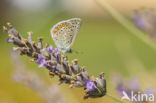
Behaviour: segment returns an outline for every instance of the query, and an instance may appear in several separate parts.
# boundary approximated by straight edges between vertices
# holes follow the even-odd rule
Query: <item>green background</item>
[[[54,11],[55,7],[52,12],[36,13],[37,14],[29,13],[24,13],[22,12],[18,13],[14,12],[17,10],[2,12],[1,17],[1,27],[6,24],[7,21],[11,22],[16,29],[25,37],[27,37],[27,31],[34,31],[33,37],[35,41],[37,37],[42,36],[44,37],[44,43],[48,42],[53,45],[54,45],[53,41],[50,34],[50,30],[53,25],[62,20],[69,19],[73,17],[80,17],[82,20],[82,26],[79,32],[72,48],[74,51],[83,52],[78,54],[75,53],[71,54],[67,54],[70,60],[77,58],[81,66],[86,66],[87,70],[90,73],[88,74],[97,76],[101,72],[105,72],[105,76],[107,80],[107,85],[108,93],[119,99],[120,99],[115,90],[112,80],[113,73],[117,73],[123,76],[123,78],[128,80],[134,77],[138,78],[140,86],[144,90],[150,87],[156,87],[156,81],[155,83],[156,73],[155,69],[156,67],[156,51],[150,47],[141,40],[133,35],[127,30],[122,26],[110,17],[95,17],[79,16],[71,14],[66,11]],[[13,72],[16,69],[14,65],[11,60],[10,51],[13,45],[6,42],[7,34],[2,32],[2,29],[0,29],[0,91],[0,103],[14,103],[15,100],[18,103],[44,103],[44,99],[39,96],[38,94],[27,87],[20,84],[14,82],[12,78]],[[63,95],[68,103],[116,103],[108,97],[105,97],[94,99],[83,100],[83,96],[84,94],[82,88],[68,88],[68,85],[63,84],[58,86],[62,92]],[[49,85],[58,83],[58,78],[51,79],[48,74],[48,70],[44,68],[38,68],[37,64],[29,62],[29,58],[23,55],[22,59],[28,69],[40,75]],[[148,35],[147,33],[143,35]],[[132,22],[131,20],[128,21]]]

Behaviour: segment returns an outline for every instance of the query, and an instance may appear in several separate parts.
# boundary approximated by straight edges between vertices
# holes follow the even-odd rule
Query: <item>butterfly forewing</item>
[[[74,32],[72,40],[70,46],[69,44],[69,48],[72,46],[74,42],[78,32],[79,32],[81,25],[81,19],[79,18],[74,18],[67,21],[70,22],[72,25],[72,29]]]

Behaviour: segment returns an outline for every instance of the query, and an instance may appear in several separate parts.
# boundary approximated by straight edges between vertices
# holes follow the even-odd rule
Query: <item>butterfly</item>
[[[60,51],[63,53],[69,52],[71,51],[71,47],[73,44],[80,29],[81,25],[81,19],[79,18],[72,18],[67,20],[66,20],[58,22],[58,23],[54,25],[50,31],[51,33],[52,39],[53,39],[56,46],[59,50]]]

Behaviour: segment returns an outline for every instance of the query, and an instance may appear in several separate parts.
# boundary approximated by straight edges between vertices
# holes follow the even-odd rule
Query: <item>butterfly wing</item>
[[[72,45],[74,41],[79,30],[80,26],[77,26],[81,24],[81,22],[80,24],[81,20],[77,18],[72,18],[74,19],[65,20],[67,21],[62,21],[58,23],[55,25],[54,26],[51,30],[51,35],[55,43],[55,44],[59,50],[63,52],[64,53],[68,51]]]
[[[68,48],[72,48],[71,47],[73,44],[78,33],[80,29],[81,25],[81,19],[79,18],[71,18],[73,19],[69,19],[68,22],[72,24],[72,29],[74,32],[70,45],[69,44]]]

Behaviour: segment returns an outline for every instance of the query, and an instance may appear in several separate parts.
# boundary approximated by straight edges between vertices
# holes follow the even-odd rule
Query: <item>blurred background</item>
[[[156,51],[140,39],[135,36],[116,21],[105,10],[101,8],[96,4],[94,0],[0,0],[0,103],[67,103],[116,103],[111,99],[107,97],[98,98],[94,99],[83,100],[83,96],[84,94],[82,88],[77,88],[69,89],[67,84],[58,85],[58,78],[56,77],[52,79],[49,77],[48,72],[45,68],[38,68],[37,64],[29,62],[29,58],[25,56],[14,58],[13,59],[10,53],[13,45],[6,42],[7,34],[2,32],[2,26],[7,24],[5,22],[11,22],[16,29],[25,37],[27,37],[27,32],[31,31],[35,34],[32,35],[35,40],[39,36],[44,36],[44,43],[48,42],[54,45],[53,41],[50,34],[50,30],[57,22],[75,17],[78,17],[82,19],[82,26],[78,35],[72,48],[75,50],[84,52],[81,54],[67,54],[70,60],[77,58],[81,66],[86,66],[87,70],[90,73],[88,74],[97,76],[101,72],[105,72],[105,76],[107,80],[107,88],[109,93],[120,100],[120,97],[116,90],[113,80],[114,75],[118,74],[119,75],[128,82],[133,78],[137,78],[139,86],[142,90],[146,90],[148,88],[152,88],[154,92],[156,89]],[[45,85],[48,86],[54,85],[58,88],[57,95],[51,95],[53,96],[63,98],[63,101],[59,101],[60,98],[53,98],[58,100],[57,102],[51,99],[51,102],[47,101],[47,98],[45,98],[43,91],[41,93],[40,89],[33,89],[38,87],[36,85],[30,86],[29,83],[22,82],[18,83],[16,81],[13,77],[15,71],[21,67],[34,74],[26,74],[29,75],[37,75],[43,80]],[[106,0],[114,9],[120,13],[127,19],[134,24],[132,19],[133,15],[133,10],[143,8],[156,9],[156,0]],[[30,81],[33,79],[25,77]],[[144,35],[148,35],[147,31]],[[26,79],[22,79],[23,82]],[[42,89],[46,91],[48,89]],[[153,42],[155,46],[156,43]],[[52,89],[55,90],[56,88]]]

